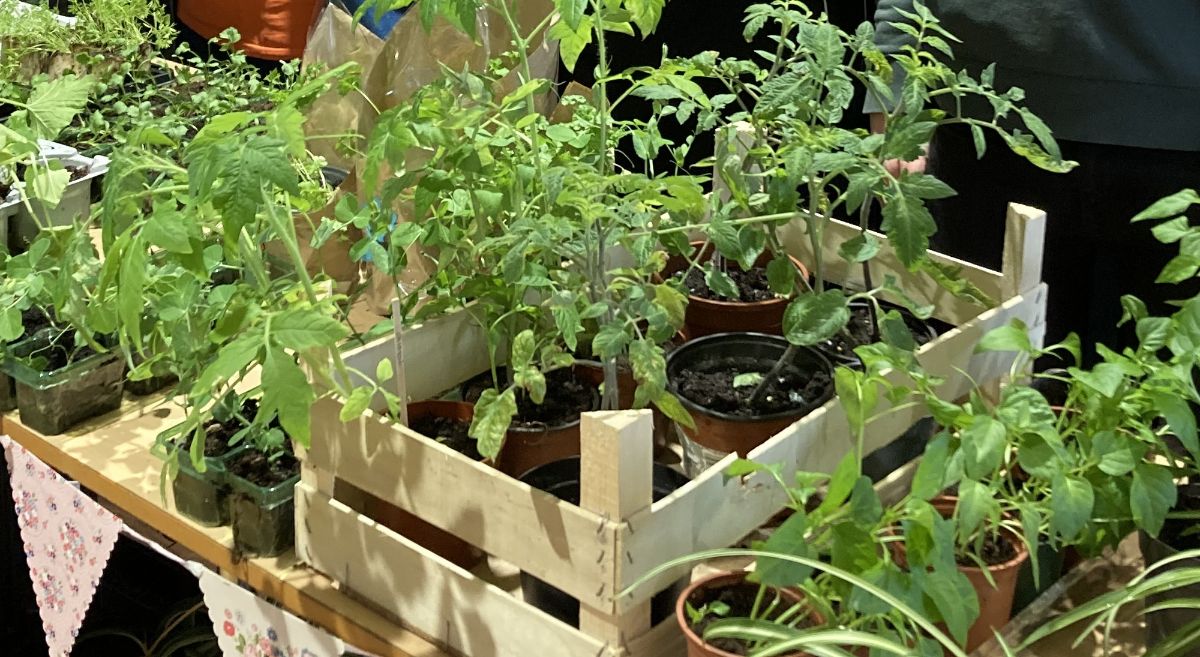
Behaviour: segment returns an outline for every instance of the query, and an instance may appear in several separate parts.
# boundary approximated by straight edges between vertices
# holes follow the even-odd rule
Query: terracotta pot
[[[1001,629],[1009,622],[1020,567],[1030,558],[1028,550],[1018,533],[1003,527],[1004,532],[1018,553],[1007,562],[992,566],[987,569],[995,583],[994,587],[988,580],[984,570],[974,566],[959,566],[959,570],[966,575],[976,592],[980,610],[980,615],[968,631],[967,640],[964,650],[969,653],[993,637],[993,629]],[[933,499],[930,503],[945,518],[953,517],[958,498],[945,496]],[[894,542],[893,546],[903,554],[904,548],[903,542]]]
[[[689,601],[695,594],[703,590],[736,586],[745,583],[746,573],[742,572],[717,573],[693,581],[679,596],[676,602],[675,614],[677,622],[684,636],[687,647],[687,657],[738,657],[735,654],[707,644],[691,627],[686,608]],[[801,602],[801,596],[796,592],[791,590],[781,590],[781,595],[794,603]],[[814,625],[824,624],[824,619],[813,613]],[[809,653],[790,653],[784,657],[804,657]]]
[[[464,569],[470,570],[484,559],[484,553],[452,533],[445,531],[398,507],[377,497],[367,495],[364,510],[365,514],[392,530]],[[451,418],[462,421],[470,422],[473,416],[473,406],[465,402],[431,400],[411,403],[407,406],[409,422],[430,416]]]
[[[496,469],[515,478],[541,465],[581,454],[580,437],[580,417],[574,420],[557,426],[538,428],[528,428],[512,426],[507,431],[504,444],[496,458]],[[589,383],[595,379],[595,370],[585,364],[579,364],[574,367],[576,377]],[[591,410],[599,409],[599,397],[598,392],[594,398]]]
[[[707,299],[690,294],[685,316],[685,332],[690,339],[714,334],[743,331],[780,335],[782,331],[782,320],[790,298],[782,297],[757,302],[723,301]],[[689,265],[687,258],[677,255],[669,258],[663,273],[663,277],[670,277],[686,269]],[[715,246],[704,241],[691,242],[694,249],[700,250],[700,261],[704,261],[714,252]],[[755,263],[756,267],[765,267],[774,257],[770,251],[762,253]],[[808,270],[798,259],[790,258],[804,278],[809,279]],[[729,265],[737,267],[736,262]]]
[[[826,359],[815,349],[803,348],[798,353],[795,364],[808,372],[824,371],[830,378],[830,383],[824,394],[796,409],[763,416],[736,416],[708,409],[680,394],[678,384],[683,368],[710,358],[731,356],[761,358],[766,365],[774,364],[784,353],[789,343],[779,337],[753,333],[729,333],[709,336],[691,341],[670,354],[667,360],[668,387],[691,414],[696,426],[695,430],[681,427],[687,438],[709,449],[727,453],[736,453],[744,457],[753,449],[828,401],[833,395],[832,368]]]

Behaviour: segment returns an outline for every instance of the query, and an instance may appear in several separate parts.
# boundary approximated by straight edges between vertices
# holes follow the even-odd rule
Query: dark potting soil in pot
[[[542,404],[535,404],[526,394],[518,393],[517,398],[518,411],[511,426],[518,428],[535,429],[560,426],[577,421],[582,412],[596,410],[598,400],[597,389],[595,385],[577,376],[572,368],[562,368],[546,374],[546,395]],[[463,387],[463,400],[472,403],[476,402],[485,390],[492,387],[492,379],[489,372],[470,379]],[[505,373],[501,371],[499,376],[504,377]]]
[[[857,347],[872,344],[878,340],[876,328],[872,321],[871,310],[869,306],[855,304],[850,307],[851,317],[847,325],[843,331],[827,342],[824,348],[827,352],[846,358],[856,358],[852,352]],[[911,324],[921,321],[904,313],[903,316],[913,338],[918,347],[927,344],[935,337],[922,328],[916,328]],[[885,305],[884,310],[888,309]]]
[[[996,566],[1010,561],[1017,556],[1018,552],[1016,546],[1012,544],[1011,540],[1001,534],[991,534],[985,538],[983,546],[977,556],[988,566]],[[972,567],[978,568],[978,562],[969,556],[961,554],[956,554],[956,560],[959,566]]]
[[[482,456],[478,451],[476,441],[469,436],[469,430],[471,423],[453,418],[433,416],[427,416],[411,421],[410,426],[413,431],[434,439],[441,443],[473,460],[482,460]]]
[[[37,306],[26,309],[22,313],[22,326],[24,327],[26,335],[31,335],[42,329],[51,325],[51,320],[47,310]],[[4,194],[0,194],[1,200]]]
[[[73,346],[73,332],[69,331],[58,336],[56,340],[47,347],[33,352],[28,359],[31,366],[43,372],[52,372],[63,368],[72,363],[81,361],[98,353],[89,345],[83,345],[77,348]]]
[[[1157,539],[1178,551],[1200,549],[1200,531],[1196,531],[1196,524],[1194,520],[1186,519],[1169,519],[1165,521]],[[1178,488],[1177,502],[1171,511],[1200,511],[1200,484],[1189,484]]]
[[[11,184],[7,183],[0,179],[0,204],[5,200],[12,189]]]
[[[273,487],[286,481],[299,473],[299,461],[289,452],[284,452],[272,460],[257,450],[250,449],[232,458],[228,464],[228,468],[230,472],[247,481],[264,488]]]
[[[731,264],[724,272],[733,280],[739,292],[739,298],[734,300],[716,293],[710,288],[705,280],[705,273],[702,269],[694,268],[688,271],[684,279],[684,284],[691,295],[710,300],[723,301],[757,302],[776,298],[769,285],[765,267],[755,267],[748,271],[742,269],[735,264]]]
[[[708,614],[697,623],[690,623],[690,627],[697,636],[702,637],[708,626],[723,618],[749,618],[754,610],[754,603],[759,590],[759,585],[743,582],[736,585],[697,589],[690,596],[688,602],[695,609],[699,609],[706,605],[723,604],[728,606],[728,612],[721,616]],[[743,640],[734,638],[717,638],[705,642],[710,646],[735,655],[749,655],[752,647]],[[792,605],[782,600],[775,615],[781,614]],[[813,626],[806,618],[798,624],[797,629]],[[772,598],[772,593],[768,591],[763,600],[763,605],[768,604]]]
[[[76,181],[86,176],[90,171],[90,166],[76,166],[68,165],[64,168],[70,173],[70,181]]]
[[[740,375],[751,373],[766,374],[774,363],[755,358],[735,358],[723,358],[718,368],[701,361],[696,367],[685,367],[680,372],[679,392],[689,400],[709,410],[735,416],[753,417],[799,409],[821,397],[833,383],[825,371],[806,373],[792,365],[786,366],[778,376],[768,384],[766,394],[753,406],[749,403],[758,384],[734,387],[734,381]]]

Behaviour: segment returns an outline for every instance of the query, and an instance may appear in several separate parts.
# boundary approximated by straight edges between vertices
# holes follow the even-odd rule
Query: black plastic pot
[[[17,403],[15,382],[11,377],[4,373],[0,373],[0,413],[5,413],[17,409]]]
[[[45,435],[60,434],[82,421],[118,409],[121,403],[124,380],[124,364],[114,352],[99,353],[53,371],[38,371],[20,360],[52,344],[50,332],[42,332],[13,345],[3,368],[15,380],[17,402],[21,423]]]
[[[1150,649],[1160,644],[1176,630],[1200,620],[1200,610],[1192,609],[1166,609],[1145,615],[1146,625],[1145,647]],[[1181,551],[1161,540],[1151,537],[1143,532],[1139,532],[1139,541],[1145,564],[1149,565],[1177,554]],[[1144,605],[1148,607],[1172,600],[1200,598],[1200,584],[1195,584],[1148,596]],[[1161,574],[1177,569],[1188,568],[1200,568],[1200,559],[1191,558],[1178,561],[1154,572]]]
[[[322,183],[331,189],[337,189],[343,184],[348,177],[350,172],[342,168],[331,166],[325,166],[320,169]]]
[[[823,373],[828,379],[828,385],[821,391],[794,408],[763,415],[735,415],[704,407],[684,395],[685,370],[702,372],[725,371],[732,367],[742,371],[765,371],[783,357],[790,344],[781,337],[755,333],[727,333],[707,336],[690,341],[671,353],[667,359],[668,388],[676,395],[694,420],[695,429],[680,427],[683,434],[685,471],[694,475],[731,453],[737,453],[743,457],[756,447],[828,401],[833,395],[832,366],[818,350],[806,347],[796,351],[791,366],[810,379]]]
[[[146,396],[160,391],[179,380],[173,373],[168,372],[163,374],[140,380],[132,380],[127,378],[125,384],[125,390],[136,396]],[[134,354],[132,357],[135,366],[140,365],[143,360],[140,355]]]
[[[294,547],[294,487],[299,479],[299,474],[279,484],[268,487],[260,486],[229,472],[226,479],[230,487],[229,502],[229,518],[233,533],[234,550],[246,556],[264,557],[278,556]]]
[[[1064,407],[1069,391],[1069,384],[1063,381],[1041,377],[1034,377],[1029,386],[1044,396],[1052,407]],[[1069,378],[1067,370],[1058,368],[1044,370],[1041,374]]]
[[[937,425],[933,418],[924,418],[913,425],[894,441],[867,455],[863,460],[863,473],[877,483],[924,453],[927,443],[937,432]]]
[[[1045,543],[1039,543],[1037,550],[1038,576],[1035,582],[1033,563],[1032,559],[1026,561],[1019,570],[1011,614],[1015,615],[1034,601],[1062,577],[1064,560],[1064,549],[1055,548]]]
[[[578,505],[580,498],[580,457],[572,457],[539,466],[521,476],[521,481],[569,503]],[[560,620],[575,627],[579,626],[579,601],[568,594],[522,571],[520,581],[524,600]],[[670,494],[689,481],[683,475],[665,466],[655,463],[653,470],[653,499],[657,501]],[[686,585],[685,579],[651,597],[651,623],[655,625],[673,614],[675,601]]]

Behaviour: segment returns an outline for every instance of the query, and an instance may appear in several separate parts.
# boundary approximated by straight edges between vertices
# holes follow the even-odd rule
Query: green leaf
[[[531,400],[536,404],[540,404],[544,401],[547,389],[546,379],[543,373],[534,367],[528,367],[515,370],[514,375],[514,385],[527,391]]]
[[[361,416],[368,407],[374,395],[374,388],[367,386],[360,386],[353,389],[347,398],[339,413],[339,418],[342,423],[349,422]]]
[[[572,30],[578,29],[587,9],[587,0],[555,0],[555,5],[562,18]]]
[[[549,87],[549,81],[544,79],[533,79],[524,83],[502,99],[501,106],[510,106],[523,101],[529,96],[542,93]]]
[[[859,477],[859,462],[856,454],[851,451],[844,456],[835,470],[828,485],[824,498],[816,513],[828,514],[842,505],[851,493]]]
[[[987,480],[998,470],[1002,462],[1006,445],[1006,430],[1004,425],[990,416],[979,415],[974,417],[971,424],[962,431],[962,447],[964,455],[964,465],[967,476],[977,480]]]
[[[577,310],[572,299],[570,304],[556,304],[551,306],[551,313],[554,319],[556,327],[568,349],[574,351],[578,344],[578,335],[583,329]]]
[[[126,331],[132,338],[135,347],[141,349],[141,327],[143,314],[145,307],[145,291],[147,271],[146,252],[139,249],[126,248],[122,254],[120,266],[120,282],[117,288],[117,311]]]
[[[621,328],[614,325],[606,325],[594,336],[592,347],[593,353],[602,359],[607,360],[619,356],[629,341],[629,335]]]
[[[1175,217],[1184,213],[1191,205],[1200,204],[1200,194],[1191,189],[1186,189],[1156,201],[1151,206],[1134,216],[1131,222],[1137,222],[1150,219],[1163,219]]]
[[[478,450],[483,457],[493,459],[497,456],[503,444],[506,433],[517,410],[514,388],[510,388],[500,393],[493,389],[485,390],[475,405],[475,409],[469,435],[477,440]]]
[[[764,551],[787,555],[810,556],[812,551],[807,535],[808,518],[803,514],[797,513],[792,515],[776,529],[762,547]],[[812,571],[810,567],[792,561],[759,556],[755,571],[755,579],[764,585],[780,588],[792,587],[803,583]]]
[[[1153,227],[1151,231],[1157,240],[1165,244],[1177,242],[1190,233],[1189,226],[1189,219],[1185,216],[1181,216]]]
[[[1098,467],[1103,472],[1112,476],[1123,476],[1132,471],[1140,461],[1146,450],[1141,444],[1132,439],[1122,439],[1112,429],[1096,432],[1092,439],[1092,456],[1099,461]]]
[[[764,378],[763,374],[755,372],[749,372],[736,375],[732,384],[734,388],[754,386],[758,385]]]
[[[1167,422],[1171,432],[1185,447],[1194,458],[1200,461],[1200,440],[1198,440],[1196,418],[1186,399],[1181,396],[1162,391],[1153,391],[1150,396],[1156,410]]]
[[[689,429],[696,430],[695,422],[691,415],[683,406],[676,396],[669,392],[664,391],[652,403],[671,420]]]
[[[1059,473],[1052,482],[1051,508],[1052,514],[1050,525],[1051,531],[1066,541],[1076,538],[1090,520],[1094,503],[1094,492],[1091,484],[1084,479]]]
[[[183,214],[179,212],[157,212],[150,217],[142,228],[141,235],[150,243],[172,253],[183,254],[189,254],[193,251],[188,224]]]
[[[70,182],[70,173],[56,164],[56,168],[48,168],[44,166],[31,166],[27,168],[25,173],[26,193],[30,197],[40,201],[50,209],[57,208]]]
[[[877,524],[882,517],[883,510],[881,501],[873,486],[870,478],[866,476],[860,476],[855,483],[850,499],[850,517],[854,522],[863,527],[872,527]]]
[[[1152,536],[1157,537],[1164,523],[1167,512],[1175,506],[1178,492],[1169,468],[1151,463],[1140,463],[1135,467],[1129,495],[1130,507],[1136,525]]]
[[[1026,327],[1020,320],[1014,320],[1011,324],[995,328],[984,335],[975,348],[976,353],[991,351],[1013,351],[1026,354],[1032,354],[1034,349]]]
[[[74,118],[85,106],[94,81],[90,76],[80,77],[65,75],[41,84],[35,85],[21,113],[27,119],[30,130],[35,138],[44,139],[54,139]]]
[[[865,262],[873,258],[879,251],[882,245],[880,241],[869,233],[860,233],[854,237],[842,243],[839,249],[839,255],[848,262],[857,263]]]
[[[1163,268],[1155,282],[1170,284],[1178,283],[1192,278],[1200,269],[1200,258],[1185,254],[1181,254],[1172,258]]]
[[[977,595],[966,576],[956,569],[938,568],[926,575],[923,589],[927,596],[931,599],[953,637],[961,644],[965,643],[967,631],[979,612]]]
[[[774,294],[781,296],[790,296],[795,290],[796,269],[792,262],[787,257],[776,257],[768,263],[766,269],[769,287]]]
[[[900,184],[904,194],[927,200],[936,199],[943,199],[956,195],[956,191],[947,184],[932,176],[925,174],[907,174],[901,178]]]
[[[388,358],[382,358],[376,366],[376,382],[381,384],[391,380],[393,378],[394,374],[392,361]]]
[[[916,498],[927,501],[937,496],[946,488],[945,479],[946,470],[950,449],[950,435],[944,432],[934,437],[927,445],[923,456],[917,467],[912,484],[912,495]]]
[[[654,32],[661,18],[666,0],[626,0],[625,6],[632,16],[632,20],[638,27],[644,37]]]
[[[959,499],[956,509],[959,524],[958,531],[965,536],[973,533],[982,526],[989,517],[998,517],[1000,512],[999,503],[988,487],[977,481],[970,479],[964,479],[959,484]]]
[[[894,199],[884,205],[882,228],[889,238],[901,262],[912,269],[922,260],[928,249],[929,238],[936,230],[936,224],[931,214],[921,201],[913,197],[903,196],[898,199]]]
[[[1124,380],[1124,374],[1122,368],[1114,363],[1100,363],[1089,372],[1078,368],[1068,368],[1070,376],[1084,385],[1100,393],[1104,396],[1110,398],[1114,396]]]
[[[278,348],[268,349],[262,371],[262,407],[259,411],[275,412],[285,432],[301,445],[306,447],[311,444],[310,423],[310,411],[314,396],[311,385],[303,372],[292,357]]]
[[[671,325],[677,328],[682,326],[685,320],[686,307],[688,302],[687,297],[670,285],[665,283],[654,286],[654,303],[665,311]]]
[[[337,320],[310,308],[299,308],[286,311],[272,318],[270,336],[273,343],[284,348],[299,351],[324,347],[334,347],[350,333],[348,328]]]
[[[593,35],[592,29],[593,21],[592,16],[584,16],[577,27],[573,28],[564,21],[556,22],[549,30],[547,34],[550,39],[559,41],[560,53],[563,62],[569,71],[573,72],[580,56],[585,48],[591,43]]]
[[[22,336],[24,332],[21,313],[17,308],[9,306],[0,311],[0,342],[9,342],[14,341]]]
[[[722,297],[729,299],[740,299],[740,294],[737,285],[726,273],[709,265],[706,268],[705,281],[710,290]]]
[[[791,344],[799,346],[813,346],[831,338],[849,322],[851,315],[847,296],[841,290],[832,290],[817,294],[807,294],[799,296],[788,305],[783,320],[783,334]]]
[[[250,365],[256,357],[262,345],[262,335],[246,333],[221,348],[216,359],[204,368],[191,389],[192,396],[202,396],[213,392],[214,385],[227,380]]]

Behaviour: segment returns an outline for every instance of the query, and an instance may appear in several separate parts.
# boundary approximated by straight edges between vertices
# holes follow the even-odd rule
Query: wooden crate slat
[[[786,496],[770,478],[762,474],[740,482],[722,476],[733,456],[708,469],[691,484],[630,519],[625,545],[630,563],[623,585],[629,586],[642,574],[667,561],[698,550],[729,546],[772,517],[786,503]],[[1021,295],[986,313],[964,327],[952,331],[922,349],[920,360],[930,372],[948,377],[943,397],[953,399],[969,390],[972,381],[955,373],[959,367],[977,381],[990,381],[1007,373],[1015,355],[1010,353],[973,353],[979,338],[989,330],[1021,318],[1028,326],[1043,324],[1046,290],[1044,284],[1028,297]],[[749,453],[749,458],[764,463],[783,463],[785,480],[800,468],[810,471],[831,472],[851,448],[849,426],[836,398]],[[920,407],[913,407],[890,414],[868,426],[863,449],[868,453],[888,444],[927,413]],[[656,578],[651,589],[679,577],[679,570]]]
[[[600,609],[611,605],[611,591],[598,591],[599,584],[612,578],[611,554],[616,524],[520,482],[482,463],[474,462],[432,440],[368,411],[361,417],[345,424],[338,418],[340,403],[327,397],[314,404],[312,418],[313,443],[305,455],[305,467],[331,474],[362,490],[394,504],[496,556]]]
[[[605,645],[497,588],[301,483],[296,486],[297,509],[308,528],[301,557],[323,572],[330,573],[365,598],[397,615],[405,624],[467,655],[553,655],[557,657],[597,657],[607,650]]]

